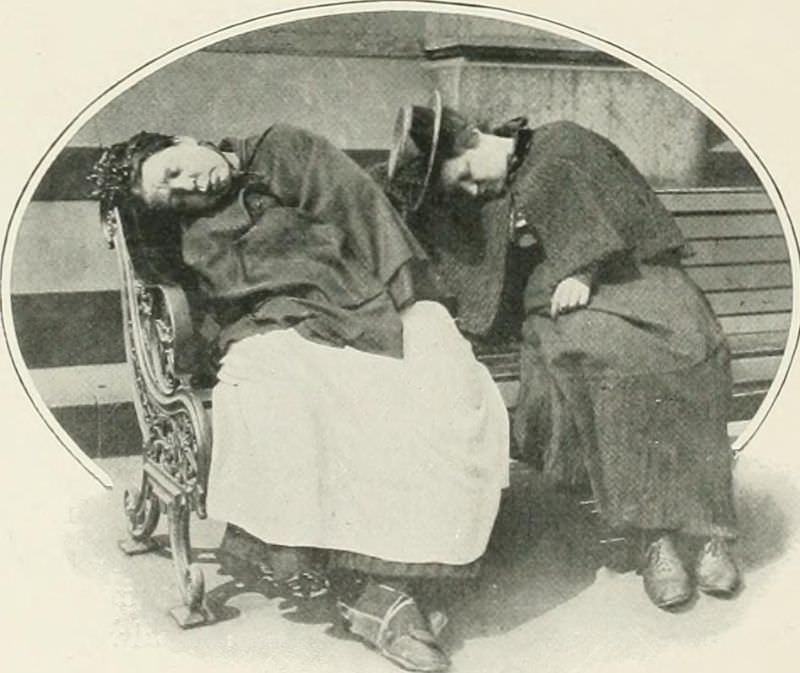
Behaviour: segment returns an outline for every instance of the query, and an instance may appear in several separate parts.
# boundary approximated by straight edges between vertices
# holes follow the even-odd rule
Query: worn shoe
[[[725,539],[721,538],[711,538],[706,542],[699,555],[695,572],[698,588],[705,593],[718,596],[730,596],[737,590],[741,581],[739,570],[731,555],[729,547]]]
[[[692,595],[692,588],[690,578],[684,567],[670,536],[664,535],[649,545],[645,554],[645,566],[642,572],[645,591],[650,599],[657,607],[666,609],[678,606],[688,601]]]
[[[450,660],[438,643],[431,624],[420,612],[413,598],[404,592],[385,584],[380,584],[370,581],[361,596],[351,605],[339,600],[338,606],[351,632],[377,649],[380,654],[407,670],[433,673],[446,670],[450,664]]]

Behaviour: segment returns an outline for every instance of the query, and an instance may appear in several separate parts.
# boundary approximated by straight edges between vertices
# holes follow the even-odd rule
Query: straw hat
[[[418,175],[414,175],[415,193],[411,199],[413,210],[419,209],[429,186],[435,163],[441,134],[442,110],[441,94],[435,90],[427,106],[404,105],[399,111],[395,123],[392,145],[389,156],[387,175],[390,181],[395,179],[401,167],[415,163],[418,167]]]

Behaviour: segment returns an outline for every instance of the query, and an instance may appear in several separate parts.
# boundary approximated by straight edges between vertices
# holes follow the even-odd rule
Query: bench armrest
[[[191,386],[195,337],[188,299],[185,290],[177,285],[147,284],[138,277],[129,253],[120,211],[111,208],[101,216],[104,232],[108,245],[116,250],[120,275],[122,312],[126,355],[132,377],[134,402],[143,438],[144,469],[165,498],[186,498],[201,517],[205,515],[205,497],[211,450],[211,426],[201,397]]]

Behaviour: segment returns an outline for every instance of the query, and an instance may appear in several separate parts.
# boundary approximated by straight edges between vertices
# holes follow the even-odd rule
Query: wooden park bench
[[[121,277],[122,310],[127,358],[134,384],[134,399],[143,438],[141,487],[125,492],[125,508],[130,538],[120,544],[127,554],[147,552],[157,546],[152,537],[162,513],[168,517],[169,541],[182,601],[171,613],[183,628],[213,620],[205,603],[204,579],[199,566],[192,563],[190,536],[190,514],[204,518],[212,439],[209,390],[195,387],[195,329],[186,292],[180,285],[147,285],[135,264],[135,243],[127,240],[119,212],[115,209],[103,214],[104,230],[110,245],[116,249]],[[787,340],[791,307],[791,274],[786,243],[772,204],[762,190],[668,190],[659,193],[691,243],[695,254],[686,263],[689,272],[705,292],[728,337],[733,352],[734,398],[729,428],[732,439],[738,435],[757,410],[777,372]],[[479,355],[498,383],[510,408],[514,405],[518,384],[518,346],[512,343]]]

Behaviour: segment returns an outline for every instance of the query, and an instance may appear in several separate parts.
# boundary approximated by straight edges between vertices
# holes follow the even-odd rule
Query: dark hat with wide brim
[[[389,156],[387,176],[390,181],[395,179],[401,167],[416,159],[420,174],[416,176],[416,188],[411,200],[411,207],[414,211],[420,207],[429,188],[436,160],[441,131],[442,115],[442,102],[440,92],[434,91],[427,107],[408,105],[401,107],[395,122],[392,145]]]

